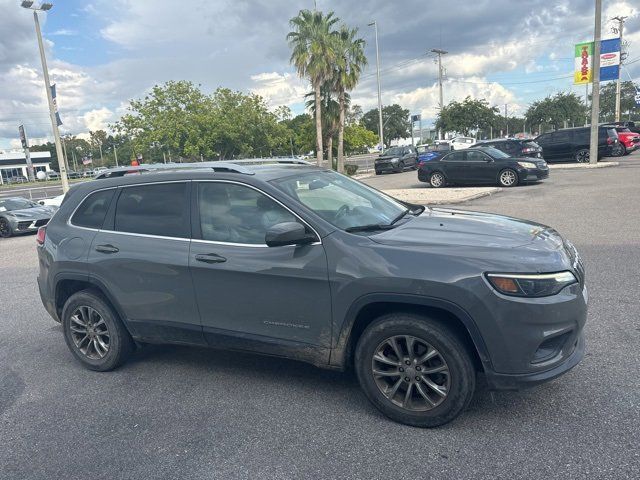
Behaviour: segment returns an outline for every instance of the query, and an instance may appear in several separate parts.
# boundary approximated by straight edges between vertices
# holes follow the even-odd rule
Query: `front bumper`
[[[532,169],[524,168],[518,171],[519,177],[521,182],[529,182],[538,181],[549,177],[549,168],[547,167],[545,168],[536,168]]]
[[[39,227],[47,225],[50,219],[49,218],[39,219],[27,219],[17,218],[11,222],[12,229],[15,234],[21,233],[36,232]]]
[[[400,168],[399,163],[385,162],[379,162],[374,164],[375,171],[380,173],[389,172],[396,172],[400,170]]]
[[[585,344],[584,333],[581,332],[575,342],[572,353],[561,362],[550,369],[545,371],[523,374],[503,374],[492,371],[485,370],[485,376],[489,388],[493,390],[517,390],[533,386],[550,381],[566,373],[578,364],[584,358],[585,352]]]

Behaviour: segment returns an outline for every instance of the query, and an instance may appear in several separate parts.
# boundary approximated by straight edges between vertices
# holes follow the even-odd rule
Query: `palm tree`
[[[321,107],[321,86],[333,76],[336,59],[336,32],[331,28],[339,20],[332,11],[325,15],[320,11],[301,10],[298,15],[290,20],[290,25],[294,30],[287,35],[287,39],[292,50],[290,61],[296,68],[298,75],[309,79],[314,91],[315,99],[315,107],[317,159],[318,165],[322,165],[323,153]]]
[[[338,93],[339,109],[338,144],[338,171],[343,173],[344,169],[344,135],[345,111],[348,105],[346,99],[348,95],[346,92],[353,89],[357,85],[362,69],[367,63],[367,59],[364,52],[365,42],[362,38],[356,38],[357,32],[357,28],[352,29],[343,24],[338,33],[337,45],[336,80],[336,89]]]
[[[335,97],[336,85],[331,80],[324,83],[321,88],[321,112],[323,135],[322,139],[323,143],[326,147],[329,166],[333,169],[333,140],[339,128],[339,104]],[[306,108],[310,110],[314,116],[316,112],[315,93],[313,90],[305,95],[306,100],[305,104]],[[348,94],[345,94],[345,101],[347,105],[351,102]]]

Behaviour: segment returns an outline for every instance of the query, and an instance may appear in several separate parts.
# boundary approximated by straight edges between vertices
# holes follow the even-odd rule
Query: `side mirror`
[[[265,236],[265,243],[270,247],[290,245],[304,245],[312,243],[316,241],[315,235],[307,233],[304,226],[297,222],[284,222],[275,225],[268,229]]]

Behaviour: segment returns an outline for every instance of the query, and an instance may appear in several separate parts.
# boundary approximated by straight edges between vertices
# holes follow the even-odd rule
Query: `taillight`
[[[46,235],[46,226],[41,226],[40,228],[39,226],[36,236],[36,241],[38,245],[43,245],[45,241]]]

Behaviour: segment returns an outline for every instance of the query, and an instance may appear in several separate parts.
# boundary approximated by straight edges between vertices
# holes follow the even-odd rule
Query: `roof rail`
[[[311,165],[309,162],[293,158],[277,158],[279,159],[260,158],[256,159],[247,159],[227,161],[215,161],[180,163],[158,164],[144,164],[137,166],[127,166],[111,168],[97,174],[93,179],[100,179],[120,177],[128,174],[141,173],[195,169],[211,169],[214,171],[239,173],[249,175],[253,175],[256,173],[242,165],[250,165],[274,163],[281,164],[292,164]]]

